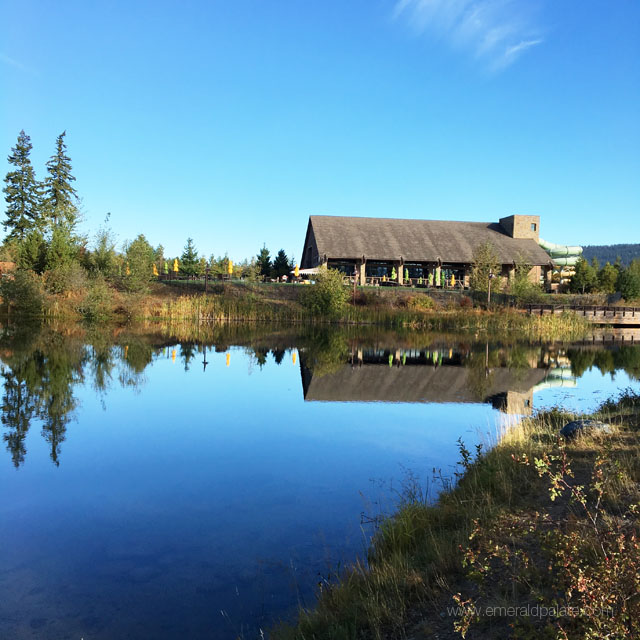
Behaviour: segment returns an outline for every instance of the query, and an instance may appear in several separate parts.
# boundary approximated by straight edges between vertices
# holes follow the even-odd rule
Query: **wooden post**
[[[354,265],[353,282],[353,304],[355,307],[356,297],[356,289],[358,276],[357,267],[358,266]]]

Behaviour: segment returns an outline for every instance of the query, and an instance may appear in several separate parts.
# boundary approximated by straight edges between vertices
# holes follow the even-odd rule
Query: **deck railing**
[[[553,315],[568,312],[584,317],[587,320],[596,323],[617,324],[636,324],[640,325],[640,308],[637,307],[625,306],[583,305],[559,305],[531,304],[526,306],[529,313],[535,315]]]

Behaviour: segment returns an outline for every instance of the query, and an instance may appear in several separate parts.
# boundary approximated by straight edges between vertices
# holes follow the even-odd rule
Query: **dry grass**
[[[504,585],[534,579],[544,567],[535,565],[542,559],[562,557],[562,546],[576,530],[590,531],[583,507],[564,494],[552,501],[549,494],[550,474],[541,474],[533,462],[565,450],[571,464],[574,484],[587,484],[601,463],[616,471],[608,474],[604,499],[600,503],[602,522],[615,523],[640,499],[640,437],[638,431],[640,398],[632,393],[604,406],[599,416],[615,425],[612,433],[580,438],[564,447],[559,443],[558,429],[573,417],[556,409],[526,420],[503,435],[499,444],[484,455],[474,456],[461,447],[463,473],[456,487],[442,493],[436,505],[428,505],[419,488],[409,486],[405,501],[394,516],[383,522],[373,540],[368,557],[343,574],[339,581],[322,589],[315,609],[301,611],[297,626],[281,625],[271,633],[274,640],[332,640],[366,638],[450,638],[461,637],[454,629],[455,616],[445,613],[458,592],[461,599],[485,604],[505,601]],[[535,535],[526,550],[531,558],[531,569],[500,566],[491,545],[513,545],[513,531],[541,530],[541,522],[567,534],[556,538],[550,548],[535,548]],[[557,583],[575,578],[556,566],[551,572],[556,582],[541,578],[527,590],[508,591],[512,602],[525,602],[535,590],[539,602],[557,602]],[[468,638],[512,637],[511,621],[493,621],[493,626],[471,619]],[[593,541],[584,532],[580,538],[584,563],[594,575],[594,585],[611,578],[601,564],[590,560]],[[478,586],[469,576],[474,564],[467,559],[470,549],[491,568]],[[541,637],[546,621],[521,620],[524,637]],[[581,634],[566,637],[601,637],[584,635],[592,623],[599,634],[595,620],[569,621],[567,629],[579,628]],[[626,549],[632,562],[640,561],[638,549]],[[634,532],[638,529],[637,519],[630,523]],[[614,601],[613,606],[621,608],[624,603]]]

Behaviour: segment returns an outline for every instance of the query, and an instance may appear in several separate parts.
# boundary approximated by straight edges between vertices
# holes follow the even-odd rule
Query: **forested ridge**
[[[619,257],[621,265],[627,267],[635,259],[640,258],[640,243],[634,244],[593,245],[583,246],[583,255],[587,261],[592,261],[594,257],[601,264],[608,262],[614,264]]]

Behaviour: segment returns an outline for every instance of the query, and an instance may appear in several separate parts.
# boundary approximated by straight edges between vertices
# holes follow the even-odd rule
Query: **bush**
[[[98,321],[107,319],[111,316],[113,299],[112,291],[111,290],[102,276],[98,276],[90,282],[88,293],[79,305],[77,309],[87,321]]]
[[[434,300],[429,296],[427,295],[411,296],[407,301],[407,307],[412,310],[419,311],[425,311],[434,309],[435,305]]]
[[[14,272],[13,277],[3,277],[0,281],[0,294],[4,303],[7,307],[7,311],[14,310],[19,315],[27,317],[34,317],[42,314],[43,306],[43,295],[41,281],[33,272],[24,270],[18,270]]]
[[[304,307],[310,311],[313,315],[335,316],[339,314],[344,308],[347,302],[349,294],[348,288],[343,284],[342,275],[339,271],[322,267],[316,277],[315,283],[307,288],[302,292],[301,301]]]
[[[45,272],[44,276],[45,280],[45,284],[48,291],[55,294],[82,294],[86,293],[88,286],[87,275],[85,270],[77,262],[62,265]]]
[[[460,308],[465,309],[469,309],[473,308],[473,303],[472,299],[468,296],[462,296],[459,302]]]

